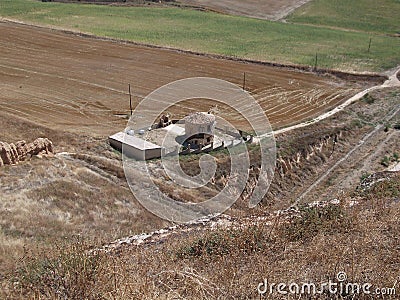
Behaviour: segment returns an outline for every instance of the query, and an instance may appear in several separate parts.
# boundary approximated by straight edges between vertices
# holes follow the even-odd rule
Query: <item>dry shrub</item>
[[[267,248],[268,244],[272,242],[266,230],[261,226],[251,226],[237,229],[222,230],[218,230],[206,233],[187,242],[177,250],[176,254],[178,258],[202,257],[207,256],[223,256],[228,254],[239,253],[245,254],[252,252],[258,252]]]
[[[330,204],[323,207],[314,207],[302,206],[300,209],[300,217],[296,218],[288,224],[282,224],[281,228],[283,236],[287,238],[288,241],[307,241],[320,233],[327,235],[335,233],[348,231],[351,227],[351,219],[343,208],[338,205]]]

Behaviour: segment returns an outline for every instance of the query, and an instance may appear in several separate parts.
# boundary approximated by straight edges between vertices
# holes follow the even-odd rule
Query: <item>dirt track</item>
[[[238,84],[242,84],[243,72],[246,72],[246,86],[253,94],[265,110],[274,128],[282,127],[309,119],[333,107],[359,90],[361,84],[347,83],[341,80],[266,66],[217,59],[165,50],[82,37],[42,28],[3,22],[0,26],[0,109],[1,119],[16,116],[53,129],[97,136],[106,136],[125,127],[126,120],[117,115],[128,113],[129,107],[127,88],[128,83],[132,84],[135,104],[150,92],[163,85],[178,79],[197,76],[205,76],[219,78]],[[193,105],[196,110],[208,110],[211,103],[198,101]],[[182,113],[182,108],[176,108],[175,113]]]
[[[272,0],[238,0],[240,1],[224,0],[215,1],[209,0],[180,0],[179,2],[208,8],[226,13],[232,14],[241,15],[263,19],[278,20],[283,18],[296,9],[310,1],[308,0],[286,0],[282,1]]]
[[[220,0],[216,1],[210,0],[176,0],[172,2],[164,1],[150,1],[130,0],[126,1],[119,0],[112,2],[112,5],[131,6],[153,6],[164,7],[169,5],[174,6],[181,6],[198,10],[211,10],[220,13],[238,15],[262,19],[274,20],[279,20],[284,18],[296,9],[310,1],[311,0]],[[106,5],[110,5],[110,1],[92,0],[52,0],[57,2],[76,3],[93,3]]]

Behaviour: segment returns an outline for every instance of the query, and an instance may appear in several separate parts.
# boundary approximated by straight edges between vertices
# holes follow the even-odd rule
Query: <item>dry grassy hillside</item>
[[[145,211],[133,200],[120,171],[119,157],[101,139],[83,143],[77,136],[57,134],[50,130],[32,126],[32,132],[46,132],[63,151],[74,146],[80,154],[60,154],[53,158],[33,160],[0,170],[2,194],[1,214],[2,226],[0,255],[2,296],[14,299],[34,297],[46,298],[93,299],[105,298],[124,299],[186,298],[191,299],[251,299],[258,298],[256,287],[265,277],[272,282],[318,282],[334,279],[337,272],[344,271],[353,282],[369,282],[376,287],[395,287],[398,273],[399,188],[400,178],[398,173],[382,172],[395,163],[399,142],[399,131],[391,127],[398,120],[398,114],[375,136],[329,176],[292,210],[276,215],[277,209],[286,208],[342,156],[347,153],[397,106],[400,92],[397,88],[372,93],[339,114],[318,124],[278,137],[279,159],[277,172],[269,193],[260,207],[254,210],[247,209],[246,203],[240,201],[227,213],[232,217],[218,221],[216,226],[198,225],[180,227],[167,236],[156,234],[140,245],[127,245],[133,238],[113,245],[121,245],[110,252],[92,251],[115,239],[141,232],[148,232],[168,225]],[[336,134],[340,136],[333,152],[329,142],[319,151],[320,143]],[[189,169],[197,164],[197,156],[183,158],[183,167]],[[352,173],[358,163],[365,165],[364,161],[368,161],[366,173],[359,175]],[[315,198],[325,200],[326,205],[311,207],[306,204]],[[216,158],[224,165],[224,153],[219,153]],[[292,169],[283,168],[283,161],[292,163]],[[296,164],[299,153],[306,156]],[[343,180],[349,183],[349,188],[343,189]],[[256,163],[257,155],[251,155]],[[371,177],[367,174],[380,173]],[[345,300],[351,296],[342,295]]]

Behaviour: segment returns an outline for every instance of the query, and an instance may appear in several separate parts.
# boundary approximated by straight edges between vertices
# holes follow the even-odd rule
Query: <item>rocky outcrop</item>
[[[27,143],[24,141],[19,141],[13,145],[13,143],[9,144],[5,142],[0,142],[0,166],[7,165],[13,165],[18,163],[29,159],[35,155],[48,155],[54,153],[53,146],[52,142],[46,138],[38,138],[31,143]]]
[[[328,135],[321,139],[316,143],[309,145],[303,150],[297,153],[293,156],[284,158],[280,156],[277,157],[277,163],[276,168],[280,177],[284,177],[288,173],[295,168],[301,168],[303,163],[310,160],[313,156],[319,156],[323,159],[327,159],[325,157],[331,155],[335,147],[335,144],[341,139],[343,135],[343,131],[339,131],[339,132],[333,135]]]

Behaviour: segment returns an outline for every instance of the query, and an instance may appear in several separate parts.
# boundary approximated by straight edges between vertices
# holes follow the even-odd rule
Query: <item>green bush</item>
[[[369,104],[371,104],[375,102],[375,98],[368,93],[364,95],[361,100],[366,103]]]
[[[367,172],[368,173],[363,173],[360,178],[360,182],[362,182],[370,176],[371,174]]]
[[[386,156],[384,156],[381,160],[380,164],[385,167],[389,167],[390,163],[390,157]]]
[[[393,160],[397,162],[398,160],[399,162],[399,154],[396,152],[394,152],[393,156]]]

